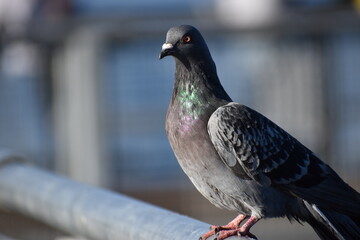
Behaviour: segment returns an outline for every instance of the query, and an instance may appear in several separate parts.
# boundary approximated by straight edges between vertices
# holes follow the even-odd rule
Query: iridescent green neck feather
[[[174,89],[172,102],[180,106],[180,111],[194,119],[209,111],[208,107],[218,107],[219,103],[232,101],[223,88],[217,76],[216,69],[214,65],[210,69],[207,65],[207,75],[203,69],[205,66],[201,63],[192,66],[190,71],[180,62],[176,60],[176,68]]]
[[[213,112],[220,106],[232,101],[223,88],[218,78],[215,65],[210,56],[206,61],[198,61],[195,63],[189,60],[189,64],[184,64],[183,61],[176,59],[176,67],[174,88],[171,103],[177,113],[177,117],[180,125],[180,129],[181,133],[188,132],[199,120],[207,125],[207,121],[211,114]]]
[[[195,86],[190,83],[186,83],[179,86],[177,99],[182,114],[188,116],[192,119],[197,119],[204,111],[206,106],[203,105],[208,105],[208,103],[203,101],[206,99],[203,99],[201,90]]]

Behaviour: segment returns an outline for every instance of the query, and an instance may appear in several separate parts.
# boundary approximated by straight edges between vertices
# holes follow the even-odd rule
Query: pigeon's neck
[[[176,104],[179,108],[181,117],[191,120],[194,120],[201,117],[205,114],[211,114],[215,109],[231,100],[221,85],[217,75],[215,65],[205,66],[201,64],[193,65],[190,69],[181,63],[177,62],[175,76],[175,82],[172,100],[172,104]]]

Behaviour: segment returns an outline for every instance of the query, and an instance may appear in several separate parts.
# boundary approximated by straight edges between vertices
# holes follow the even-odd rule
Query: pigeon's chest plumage
[[[253,212],[253,209],[249,209],[248,206],[244,206],[243,202],[235,192],[226,192],[228,186],[234,186],[238,185],[237,191],[245,190],[249,186],[240,183],[240,179],[236,177],[232,171],[226,166],[220,158],[211,141],[207,131],[207,122],[210,116],[215,109],[204,109],[203,113],[199,115],[193,112],[189,112],[182,105],[176,104],[169,107],[166,122],[166,130],[170,144],[181,167],[201,194],[205,196],[210,202],[219,207],[248,213]],[[242,190],[240,186],[245,187]]]
[[[213,163],[206,158],[217,156],[216,151],[211,142],[208,134],[206,128],[209,117],[195,114],[190,112],[186,112],[179,106],[169,108],[166,121],[166,130],[169,141],[180,164],[186,172],[192,169],[207,168]]]
[[[166,128],[169,141],[175,155],[179,163],[183,170],[198,190],[207,198],[215,204],[219,206],[220,204],[212,201],[216,196],[216,192],[220,191],[211,183],[214,179],[211,179],[211,175],[216,179],[220,175],[215,172],[223,172],[220,174],[225,174],[225,165],[223,164],[211,142],[206,129],[208,117],[199,117],[195,118],[192,118],[191,114],[183,115],[183,111],[178,111],[176,107],[171,107],[167,115]]]
[[[207,152],[210,151],[217,156],[216,150],[214,149],[207,131],[207,123],[212,113],[216,110],[217,106],[213,106],[202,97],[201,96],[201,91],[190,84],[183,84],[178,90],[176,96],[170,104],[167,115],[166,122],[166,130],[171,145],[181,165],[185,170],[189,168],[195,167],[197,168],[202,167],[206,168],[209,163],[203,159]]]

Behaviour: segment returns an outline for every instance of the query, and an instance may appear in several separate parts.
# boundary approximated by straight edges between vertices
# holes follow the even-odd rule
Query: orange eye
[[[183,43],[189,43],[191,41],[191,37],[188,35],[184,37],[183,38]]]

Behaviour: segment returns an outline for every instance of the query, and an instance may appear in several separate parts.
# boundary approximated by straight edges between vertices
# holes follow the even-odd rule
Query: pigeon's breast
[[[218,207],[245,213],[249,214],[255,210],[249,208],[240,198],[231,196],[226,190],[230,186],[234,186],[239,185],[239,180],[229,168],[223,163],[210,140],[207,130],[207,119],[182,119],[178,116],[174,116],[172,113],[168,113],[166,125],[166,129],[170,144],[179,163],[183,170],[201,194],[205,196],[209,201]],[[231,192],[240,192],[242,188],[233,188]]]
[[[206,169],[210,169],[214,168],[214,165],[223,165],[220,160],[220,164],[215,158],[219,158],[217,153],[211,142],[206,129],[206,120],[199,118],[194,119],[187,116],[175,118],[170,115],[167,120],[167,133],[169,141],[178,160],[183,169],[186,171],[190,169],[194,171],[202,168]]]

